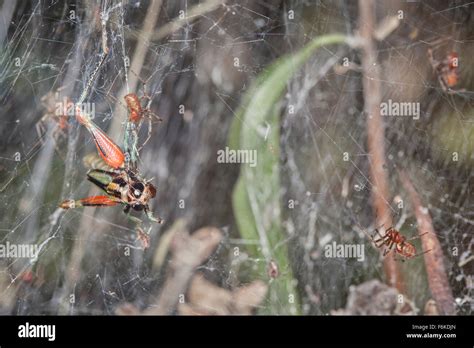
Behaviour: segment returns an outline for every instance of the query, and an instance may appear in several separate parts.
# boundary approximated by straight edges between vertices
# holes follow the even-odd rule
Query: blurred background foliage
[[[111,314],[124,303],[132,303],[141,310],[154,306],[173,266],[173,258],[168,256],[162,268],[153,269],[153,260],[174,222],[182,219],[190,233],[207,226],[219,227],[223,238],[208,259],[195,270],[218,288],[233,291],[258,279],[269,288],[264,299],[253,311],[268,314],[327,314],[346,305],[350,287],[375,278],[383,280],[380,255],[361,231],[374,229],[368,175],[367,139],[360,70],[343,68],[343,58],[360,65],[358,51],[336,43],[357,32],[357,3],[353,1],[179,1],[37,2],[5,1],[1,3],[0,40],[0,93],[2,120],[0,127],[0,240],[12,242],[45,244],[34,266],[23,260],[0,260],[0,314]],[[405,236],[416,234],[415,219],[395,169],[406,168],[429,210],[444,251],[449,279],[461,314],[472,314],[473,235],[473,98],[474,76],[472,63],[474,22],[468,1],[386,1],[377,3],[377,20],[403,11],[404,17],[396,31],[376,46],[382,72],[384,100],[421,102],[421,119],[387,117],[385,133],[388,171],[393,198],[401,197],[405,203],[402,209],[393,200],[394,221]],[[62,199],[83,197],[92,193],[81,158],[95,150],[89,135],[71,119],[64,134],[56,134],[57,124],[46,118],[45,95],[62,87],[61,94],[77,101],[99,59],[101,48],[101,13],[108,13],[107,24],[110,53],[87,100],[95,104],[97,124],[121,145],[124,119],[116,115],[125,111],[118,93],[135,74],[126,73],[126,63],[143,43],[146,48],[138,73],[153,97],[151,109],[165,120],[153,126],[153,137],[141,153],[140,170],[159,187],[153,209],[166,223],[151,229],[151,247],[143,251],[120,208],[76,210],[58,214],[57,205]],[[426,55],[431,45],[438,60],[453,50],[460,56],[460,94],[444,93]],[[408,294],[421,313],[430,296],[422,258],[402,263]],[[324,245],[331,242],[365,244],[366,260],[324,258]],[[217,162],[217,151],[227,147],[258,150],[258,167]],[[151,12],[157,16],[147,41],[144,26]],[[270,277],[267,270],[272,259],[279,266],[279,278]],[[45,129],[41,141],[35,126],[43,118]],[[260,241],[267,239],[267,250]],[[271,130],[265,140],[267,124]],[[343,160],[347,152],[352,161]]]

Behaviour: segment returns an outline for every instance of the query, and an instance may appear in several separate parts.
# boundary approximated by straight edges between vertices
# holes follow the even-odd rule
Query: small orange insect
[[[142,120],[146,117],[148,118],[148,132],[146,140],[142,144],[138,150],[139,150],[148,142],[151,137],[152,127],[152,118],[155,117],[160,123],[162,120],[160,117],[151,111],[149,107],[142,107],[142,100],[152,99],[146,93],[140,98],[134,93],[127,94],[124,98],[128,108],[129,112],[129,122],[135,125],[136,129],[136,132],[138,132]]]
[[[369,236],[376,247],[379,248],[385,247],[383,254],[384,257],[392,251],[400,255],[406,259],[410,259],[415,257],[426,253],[432,250],[430,250],[423,252],[417,254],[415,246],[407,241],[420,238],[428,232],[422,234],[408,239],[399,232],[392,227],[389,227],[385,232],[383,236],[379,233],[378,229],[375,230],[375,234],[380,238],[375,239],[372,235],[372,237]]]
[[[434,58],[433,53],[431,47],[428,51],[428,55],[432,66],[438,77],[438,79],[443,90],[449,93],[456,93],[453,89],[458,84],[459,80],[459,57],[457,53],[453,51],[448,54],[444,60],[438,61]]]

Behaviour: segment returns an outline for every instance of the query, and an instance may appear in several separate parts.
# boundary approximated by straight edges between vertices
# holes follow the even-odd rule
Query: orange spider
[[[408,239],[399,232],[392,227],[389,227],[385,232],[383,236],[379,233],[378,229],[375,230],[375,233],[379,238],[370,237],[372,241],[377,248],[385,247],[383,254],[384,257],[392,251],[400,255],[406,259],[410,259],[428,252],[432,250],[430,250],[423,252],[417,254],[415,246],[407,241],[420,238],[428,232],[422,234]]]

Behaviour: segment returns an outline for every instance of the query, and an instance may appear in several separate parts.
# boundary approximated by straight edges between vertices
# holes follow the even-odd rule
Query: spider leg
[[[414,240],[420,238],[424,235],[428,234],[428,232],[424,232],[426,233],[423,233],[419,235],[412,237],[408,239],[405,240],[407,241]]]
[[[144,86],[144,96],[143,94],[140,98],[140,102],[145,101],[150,101],[148,102],[152,101],[152,97],[147,94],[146,95],[146,90]],[[145,84],[144,85],[145,87]]]
[[[379,247],[380,247],[385,244],[387,245],[391,245],[390,241],[391,241],[389,234],[390,231],[393,230],[393,227],[389,227],[385,232],[383,236],[376,230],[377,234],[381,237],[375,241],[373,241],[378,243],[378,242],[382,241],[382,242]]]
[[[421,252],[416,254],[410,257],[405,257],[397,258],[395,254],[394,257],[394,259],[397,261],[405,262],[406,261],[409,259],[412,259],[419,256],[429,252],[433,250],[431,249],[428,250],[423,252]]]
[[[411,259],[427,253],[433,250],[434,249],[429,249],[429,250],[421,252],[416,254],[409,258]]]
[[[378,248],[382,247],[386,242],[387,241],[383,238],[379,238],[379,239],[373,241],[374,245]]]
[[[154,117],[155,118],[159,121],[157,122],[162,122],[163,120],[160,116],[153,112],[149,109],[146,109],[146,114],[151,120]]]
[[[394,241],[391,241],[386,249],[384,250],[383,255],[384,257],[391,252],[394,245]]]
[[[149,110],[149,108],[153,100],[154,96],[161,93],[162,92],[156,92],[151,96],[147,93],[145,87],[144,88],[144,94],[139,98],[141,103],[144,101],[148,101],[147,105],[145,105],[145,110]],[[156,116],[159,118],[157,115]]]
[[[151,138],[152,134],[152,121],[150,116],[148,119],[148,129],[147,138],[145,140],[137,150],[139,152],[147,143]]]
[[[128,110],[128,108],[121,100],[117,98],[112,95],[107,94],[106,97],[111,99],[113,102],[117,103],[122,106],[125,110]]]
[[[386,233],[383,237],[378,230],[377,228],[375,231],[375,233],[380,237],[377,239],[372,238],[372,240],[375,245],[375,246],[379,248],[385,244],[386,244],[389,239],[389,237]]]
[[[379,228],[375,229],[373,236],[370,237],[372,238],[370,239],[375,240],[375,235],[376,235],[380,238],[378,239],[383,239],[383,237],[380,233],[378,229]]]

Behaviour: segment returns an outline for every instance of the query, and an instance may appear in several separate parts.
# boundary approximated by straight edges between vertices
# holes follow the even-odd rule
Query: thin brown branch
[[[373,34],[376,26],[375,19],[375,1],[371,0],[359,0],[359,28],[363,43],[361,48],[362,54],[364,109],[367,120],[368,146],[371,181],[372,186],[371,188],[372,200],[375,211],[376,225],[379,226],[384,225],[386,229],[392,225],[392,219],[389,202],[389,185],[387,175],[384,169],[385,158],[384,127],[383,121],[380,114],[381,94],[380,70],[374,45]],[[397,288],[399,292],[404,293],[404,285],[401,273],[397,262],[391,257],[384,258],[384,267],[387,278],[388,284]]]
[[[437,305],[438,310],[440,315],[455,315],[456,313],[454,300],[444,264],[444,258],[440,243],[434,230],[431,217],[427,209],[423,205],[421,199],[408,176],[404,171],[400,171],[400,176],[402,183],[409,195],[415,211],[415,215],[417,219],[419,235],[424,234],[421,238],[421,242],[424,255],[424,259],[428,276],[428,282],[433,297]]]

